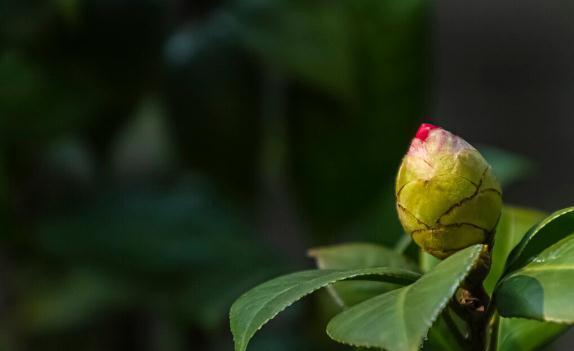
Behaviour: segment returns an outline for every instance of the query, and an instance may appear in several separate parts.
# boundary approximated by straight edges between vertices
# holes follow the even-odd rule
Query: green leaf
[[[513,249],[532,226],[539,222],[545,217],[544,213],[537,211],[513,207],[504,207],[501,218],[496,230],[494,245],[492,252],[492,263],[490,272],[484,283],[485,288],[488,293],[492,293],[496,283],[504,271],[504,267],[508,256]]]
[[[461,346],[459,342],[454,335],[448,324],[446,323],[444,315],[447,311],[446,309],[441,316],[434,322],[428,333],[428,340],[423,344],[422,351],[457,351],[461,350]]]
[[[510,184],[527,177],[535,171],[535,166],[530,160],[522,156],[490,146],[480,146],[479,149],[482,154],[492,167],[497,178],[503,186]]]
[[[317,265],[319,269],[350,269],[379,267],[400,268],[408,269],[413,271],[417,270],[415,265],[405,257],[388,248],[379,245],[366,243],[350,243],[312,249],[309,252],[309,256],[315,258]],[[338,305],[342,307],[351,306],[385,292],[399,288],[403,285],[384,282],[366,281],[342,281],[334,284],[328,287],[328,291]]]
[[[313,249],[309,251],[309,255],[315,259],[320,269],[346,269],[376,267],[391,267],[417,270],[416,266],[408,259],[392,250],[380,245],[364,243],[349,243]],[[331,285],[327,289],[336,302],[342,306],[352,306],[381,294],[402,287],[397,284],[369,281],[352,280],[339,282]],[[425,350],[458,350],[458,344],[443,319],[439,318],[429,332],[429,342],[425,344]],[[430,255],[426,254],[433,262],[441,262]]]
[[[568,326],[562,324],[550,323],[518,318],[504,318],[500,317],[498,332],[498,341],[496,350],[501,351],[515,351],[513,350],[530,351],[539,350],[542,346],[546,345],[566,330]]]
[[[420,270],[423,272],[427,272],[437,265],[440,261],[439,259],[427,253],[421,249],[419,253],[419,262]]]
[[[232,306],[230,312],[230,323],[236,351],[244,351],[253,335],[265,324],[286,308],[303,297],[321,288],[338,281],[348,279],[367,276],[376,277],[383,281],[406,284],[412,283],[420,276],[416,273],[401,269],[391,268],[367,268],[352,270],[313,270],[294,273],[271,280],[256,287],[239,298]]]
[[[574,301],[574,291],[572,287],[574,283],[574,235],[572,235],[553,245],[534,257],[530,263],[504,277],[498,284],[494,293],[494,299],[499,312],[503,317],[519,317],[544,321],[574,324],[574,305],[570,302]]]
[[[441,262],[430,271],[413,284],[370,299],[343,312],[332,319],[327,328],[327,332],[332,339],[342,343],[357,346],[382,348],[394,351],[407,350],[418,350],[432,325],[446,305],[460,284],[477,261],[485,245],[475,245],[460,251]]]
[[[528,231],[528,232],[516,247],[511,252],[507,261],[505,272],[507,273],[523,266],[535,258],[535,256],[547,248],[574,232],[574,207],[569,207],[558,211],[552,214]]]
[[[348,243],[332,246],[316,248],[309,250],[309,256],[315,258],[319,269],[348,269],[363,268],[382,267],[403,268],[412,270],[416,270],[416,266],[409,260],[405,257],[386,247],[379,245],[367,243]]]
[[[542,220],[544,216],[543,212],[513,207],[504,207],[501,219],[497,229],[492,255],[492,264],[490,272],[484,284],[486,290],[490,293],[494,290],[494,286],[502,274],[505,262],[512,249],[533,225]],[[546,344],[564,331],[565,326],[559,324],[542,322],[517,318],[507,318],[499,317],[497,333],[497,350],[505,351],[520,350],[534,350]]]

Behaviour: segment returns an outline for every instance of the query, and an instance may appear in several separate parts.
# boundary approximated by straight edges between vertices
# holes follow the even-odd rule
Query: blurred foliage
[[[228,350],[232,343],[225,327],[229,305],[243,290],[270,277],[304,264],[290,255],[302,256],[306,246],[332,243],[350,236],[355,240],[375,241],[393,246],[402,233],[393,209],[392,185],[395,170],[411,135],[423,116],[427,68],[427,5],[422,0],[374,1],[237,0],[229,2],[169,0],[4,0],[0,4],[0,226],[0,350],[59,350],[63,347],[84,350],[142,349],[147,350]],[[299,322],[313,311],[302,307],[278,322],[267,336],[254,340],[252,350],[326,349],[325,340]],[[280,237],[282,227],[293,227],[293,238]],[[295,332],[302,338],[280,336]]]
[[[498,179],[503,187],[521,180],[531,175],[537,171],[535,164],[530,160],[522,156],[503,150],[490,146],[479,146],[480,151],[485,158],[492,166]]]
[[[347,225],[376,203],[388,182],[394,177],[394,169],[423,111],[426,52],[425,37],[425,7],[421,1],[410,1],[399,4],[394,1],[361,2],[337,1],[328,3],[301,1],[244,1],[214,15],[199,29],[187,30],[172,39],[168,57],[175,63],[174,80],[187,82],[189,88],[199,93],[181,100],[174,114],[194,127],[180,129],[180,133],[192,132],[184,143],[198,165],[219,178],[224,186],[243,190],[252,188],[256,179],[251,173],[256,170],[261,157],[260,147],[266,133],[273,133],[282,126],[284,131],[277,136],[287,148],[283,159],[285,171],[292,174],[297,198],[316,234],[329,236],[342,225]],[[245,171],[229,177],[229,168]],[[174,86],[175,94],[181,94],[189,90]]]

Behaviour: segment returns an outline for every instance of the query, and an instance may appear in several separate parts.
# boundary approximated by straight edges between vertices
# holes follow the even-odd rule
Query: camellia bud
[[[490,166],[477,150],[462,139],[441,128],[428,124],[422,124],[400,166],[396,182],[396,203],[400,220],[405,230],[412,235],[413,240],[425,251],[438,258],[444,258],[455,252],[471,245],[482,243],[490,243],[501,212],[502,203],[501,188],[494,176]]]

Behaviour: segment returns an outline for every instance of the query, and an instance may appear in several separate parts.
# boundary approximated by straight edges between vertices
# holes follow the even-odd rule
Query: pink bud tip
[[[427,138],[431,130],[440,128],[436,126],[431,124],[425,123],[423,123],[419,128],[415,136],[415,138],[416,138],[424,142]]]

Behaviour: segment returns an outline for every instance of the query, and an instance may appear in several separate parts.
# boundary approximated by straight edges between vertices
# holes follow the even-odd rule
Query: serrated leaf
[[[484,287],[488,293],[492,293],[496,283],[504,271],[504,267],[508,256],[513,248],[517,245],[528,230],[534,225],[544,219],[545,214],[538,211],[507,206],[503,208],[501,219],[496,229],[494,245],[492,252],[492,263],[489,274],[484,283]]]
[[[506,263],[505,274],[509,272],[517,269],[525,265],[529,262],[538,254],[550,246],[556,243],[570,234],[574,232],[574,207],[569,207],[558,211],[552,214],[530,229],[517,246],[511,252]]]
[[[379,267],[400,268],[416,271],[416,266],[408,259],[392,250],[380,245],[365,243],[349,243],[311,249],[308,254],[315,259],[319,269],[350,269]],[[328,287],[328,291],[338,305],[343,307],[347,306],[351,306],[378,295],[401,287],[402,285],[384,282],[364,281],[342,281],[334,284]]]
[[[271,280],[256,287],[239,298],[232,306],[230,312],[230,323],[236,351],[245,351],[250,340],[261,327],[283,310],[306,295],[335,282],[347,279],[370,276],[383,281],[406,284],[413,282],[418,278],[418,274],[404,269],[388,268],[367,268],[352,270],[313,270],[294,273]]]
[[[441,262],[430,271],[413,284],[370,299],[343,312],[332,319],[327,328],[327,332],[331,338],[339,342],[355,346],[383,348],[391,351],[418,350],[432,325],[478,259],[485,245],[475,245],[460,251]]]
[[[530,263],[504,277],[498,284],[494,293],[494,300],[500,314],[505,317],[519,317],[544,321],[574,324],[574,307],[571,303],[574,299],[574,291],[572,287],[574,283],[574,235],[571,235],[548,248],[534,257]]]

